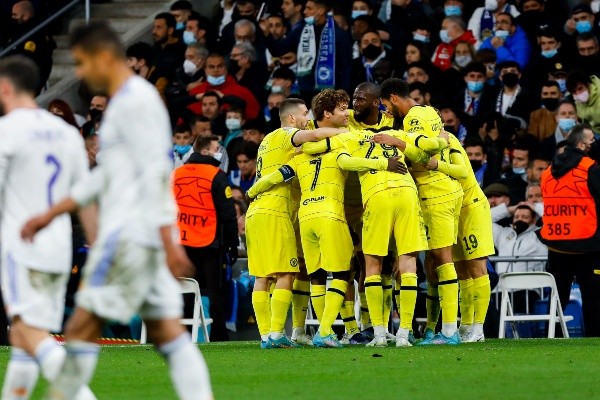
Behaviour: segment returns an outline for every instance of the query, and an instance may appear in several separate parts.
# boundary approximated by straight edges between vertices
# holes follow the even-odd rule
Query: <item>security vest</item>
[[[214,205],[212,193],[212,185],[214,178],[220,170],[218,167],[206,164],[186,164],[174,170],[173,185],[174,195],[179,208],[177,222],[180,234],[180,244],[192,247],[205,247],[210,245],[214,242],[217,232],[217,213]]]
[[[540,237],[545,244],[557,250],[578,252],[579,251],[588,251],[600,244],[600,237],[598,231],[598,225],[596,201],[591,194],[588,185],[588,171],[595,163],[590,157],[583,157],[578,165],[563,176],[557,179],[552,176],[550,167],[542,174],[541,185],[544,207],[543,226],[540,232]]]

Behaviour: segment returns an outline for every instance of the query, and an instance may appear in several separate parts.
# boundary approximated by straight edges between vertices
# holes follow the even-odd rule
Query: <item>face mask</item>
[[[591,31],[592,29],[592,25],[590,21],[578,21],[576,24],[576,28],[577,32],[582,33],[586,33]]]
[[[196,38],[194,37],[194,33],[190,31],[184,31],[183,34],[183,40],[186,45],[189,45],[197,42]]]
[[[315,21],[315,17],[313,16],[309,17],[305,17],[304,20],[307,25],[314,25]]]
[[[515,86],[519,83],[519,78],[517,74],[515,73],[507,73],[503,75],[502,80],[503,84],[507,87],[511,88]]]
[[[271,92],[274,93],[283,93],[283,87],[278,85],[275,85],[271,87]]]
[[[558,50],[559,49],[551,49],[553,50],[549,50],[541,51],[541,55],[546,58],[551,58],[555,56],[557,54]]]
[[[445,43],[449,43],[451,42],[451,38],[450,38],[447,30],[441,30],[440,33],[440,40]]]
[[[512,169],[514,174],[519,175],[525,174],[526,170],[524,167],[513,167]]]
[[[495,11],[498,7],[498,1],[496,0],[485,0],[485,9],[489,11]]]
[[[468,90],[474,93],[479,93],[483,90],[484,86],[484,82],[478,81],[467,81],[467,84]]]
[[[561,93],[565,93],[567,91],[566,84],[566,80],[564,79],[557,79],[556,81],[559,85],[559,86]]]
[[[90,108],[89,110],[89,114],[91,118],[92,121],[96,121],[103,113],[103,111],[94,108]]]
[[[223,157],[223,153],[221,152],[217,152],[213,154],[213,158],[220,162],[221,162],[221,161]]]
[[[381,55],[382,51],[382,48],[373,44],[370,44],[362,50],[362,52],[363,56],[367,59],[374,60]]]
[[[185,23],[182,21],[176,23],[176,28],[174,29],[179,30],[184,30],[185,28]]]
[[[555,111],[556,107],[557,108],[559,100],[554,98],[546,98],[541,100],[542,105],[548,110],[551,111]]]
[[[461,16],[462,14],[462,10],[459,6],[455,5],[444,6],[444,11],[446,16]]]
[[[510,34],[510,32],[505,30],[499,30],[495,31],[495,37],[500,37],[501,39],[506,40]]]
[[[355,19],[359,17],[359,16],[368,15],[368,11],[364,10],[353,10],[351,15],[353,20],[354,19]]]
[[[447,132],[452,134],[456,134],[455,130],[453,126],[444,126],[444,130]]]
[[[185,73],[186,74],[190,76],[193,75],[196,70],[197,69],[195,64],[191,61],[189,60],[185,60],[183,64],[183,69]]]
[[[469,55],[464,55],[462,56],[456,56],[455,58],[455,62],[459,67],[463,68],[472,61],[472,57]]]
[[[226,77],[225,75],[215,77],[208,75],[207,77],[207,81],[210,85],[215,86],[219,86],[225,83]]]
[[[227,118],[225,122],[225,124],[228,130],[233,131],[241,129],[241,122],[239,119],[233,118]]]
[[[188,145],[175,145],[174,148],[177,153],[181,156],[182,156],[188,152],[192,147],[192,145]]]
[[[422,35],[418,33],[413,33],[413,40],[418,41],[425,43],[429,43],[430,42],[430,38],[428,36]]]
[[[526,223],[526,222],[519,220],[520,221],[515,221],[513,224],[513,228],[517,234],[518,235],[519,235],[524,232],[529,228],[529,224]]]
[[[569,118],[559,118],[558,125],[562,131],[567,132],[569,132],[576,124],[576,120]]]
[[[589,99],[589,92],[586,90],[577,95],[573,95],[573,98],[577,101],[581,103],[587,103]]]
[[[478,171],[482,166],[483,165],[483,161],[481,160],[470,160],[470,163],[472,168],[474,172]]]

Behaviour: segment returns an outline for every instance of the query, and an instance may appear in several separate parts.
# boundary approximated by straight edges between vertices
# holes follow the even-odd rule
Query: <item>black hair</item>
[[[409,85],[406,81],[396,78],[390,78],[381,83],[380,89],[380,94],[382,99],[386,100],[390,99],[391,95],[395,95],[404,98],[408,98],[410,95]]]
[[[219,137],[215,135],[210,135],[212,136],[207,136],[205,137],[201,136],[197,138],[194,142],[193,147],[194,152],[199,153],[203,150],[208,148],[214,140],[218,142],[220,139]]]
[[[571,131],[567,139],[566,140],[569,146],[576,147],[579,143],[583,141],[584,137],[585,130],[592,130],[591,126],[586,123],[581,123],[574,126]]]
[[[500,71],[504,68],[516,68],[518,72],[521,72],[522,70],[520,65],[518,62],[511,60],[507,61],[505,61],[497,65],[497,70]]]
[[[212,91],[208,91],[204,93],[203,98],[208,97],[216,97],[218,105],[221,106],[222,104],[222,100],[221,98],[216,92]]]
[[[20,55],[16,55],[0,60],[0,78],[7,79],[14,87],[17,92],[30,94],[34,97],[37,92],[40,79],[39,69],[35,63],[30,58]]]
[[[249,141],[244,141],[242,146],[238,155],[242,154],[246,156],[248,159],[252,160],[257,158],[257,157],[259,146],[257,143]]]
[[[153,48],[150,44],[143,42],[137,42],[127,48],[126,53],[126,58],[135,58],[139,60],[145,60],[147,65],[150,66],[152,65],[154,57],[154,52]]]
[[[126,59],[126,53],[125,48],[121,41],[119,36],[109,25],[106,21],[93,21],[86,25],[78,26],[71,35],[70,40],[70,48],[80,48],[85,52],[91,54],[96,53],[101,50],[108,50],[113,53],[116,57]]]
[[[192,126],[196,124],[198,122],[211,122],[211,120],[203,115],[199,114],[200,115],[195,115],[191,117],[189,121],[189,125]]]
[[[194,8],[193,7],[190,1],[186,0],[177,0],[171,5],[170,9],[171,11],[182,10],[191,10]]]
[[[576,69],[569,74],[566,81],[567,88],[569,92],[573,93],[579,83],[585,84],[586,85],[590,85],[592,81],[591,80],[590,74],[579,69]]]
[[[413,91],[418,90],[423,96],[427,93],[431,93],[431,92],[428,85],[424,83],[417,81],[412,83],[409,86],[409,93]]]
[[[171,14],[167,12],[163,12],[156,15],[154,19],[156,20],[161,19],[165,20],[168,29],[169,28],[175,28],[176,26],[176,21],[175,17]]]
[[[293,82],[296,80],[296,76],[294,72],[290,69],[286,67],[280,67],[273,72],[272,77],[274,79],[281,79],[288,80]]]
[[[472,61],[465,66],[462,71],[463,75],[465,76],[471,72],[475,72],[480,73],[484,75],[485,78],[487,70],[486,69],[485,65],[481,62],[476,61]]]
[[[552,86],[558,88],[558,89],[560,93],[560,86],[557,81],[551,80],[545,80],[547,81],[543,82],[542,87],[548,87]]]
[[[464,141],[463,148],[465,149],[469,147],[481,147],[482,149],[483,154],[487,155],[487,150],[485,144],[482,139],[474,137],[473,138],[469,138]]]

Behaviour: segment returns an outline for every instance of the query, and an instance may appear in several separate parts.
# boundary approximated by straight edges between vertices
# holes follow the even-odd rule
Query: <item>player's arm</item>
[[[302,151],[306,154],[313,155],[325,153],[330,151],[339,149],[345,147],[343,142],[342,142],[338,136],[334,137],[326,138],[316,142],[308,142],[304,143],[301,147]]]
[[[313,130],[300,130],[293,134],[292,139],[292,143],[294,147],[298,147],[308,142],[317,142],[334,136],[347,131],[336,128],[320,128]]]
[[[391,158],[369,159],[356,157],[352,157],[346,153],[341,153],[337,159],[338,166],[343,169],[349,171],[356,171],[363,172],[375,170],[378,171],[382,171],[387,170],[392,172],[396,172],[404,174],[408,172],[405,163],[400,162],[398,158]]]
[[[455,179],[459,179],[461,180],[467,178],[468,174],[468,170],[464,160],[464,158],[460,151],[451,148],[449,158],[450,156],[450,162],[442,161],[432,157],[426,167],[430,170],[436,170],[445,174]]]
[[[24,225],[21,231],[21,237],[26,241],[32,242],[35,234],[47,226],[57,217],[65,213],[72,213],[78,210],[79,206],[73,198],[68,197],[53,206],[43,214],[32,218]]]
[[[404,140],[407,136],[401,131],[390,131],[390,134],[378,134],[373,137],[372,141],[376,143],[393,146],[397,148],[405,154],[412,162],[425,165],[429,162],[430,156],[424,151],[410,143]]]
[[[281,183],[290,181],[296,175],[294,169],[289,165],[284,165],[277,170],[268,175],[262,177],[247,191],[247,195],[250,199],[254,199],[259,195],[269,190],[274,186]]]

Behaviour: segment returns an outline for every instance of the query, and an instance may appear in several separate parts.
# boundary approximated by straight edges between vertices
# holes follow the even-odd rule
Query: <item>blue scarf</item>
[[[487,167],[487,163],[486,163],[481,166],[478,171],[473,171],[475,172],[475,176],[480,187],[482,187],[484,182],[484,177]]]
[[[482,41],[494,35],[494,16],[492,12],[485,9],[484,10],[481,17],[481,23],[480,36],[479,40]]]
[[[460,141],[461,145],[463,145],[466,137],[467,135],[467,129],[461,124],[460,123],[456,136],[459,141]]]
[[[320,90],[335,87],[335,21],[332,15],[328,15],[326,23],[321,34],[319,50],[316,62],[315,75],[315,88]]]

